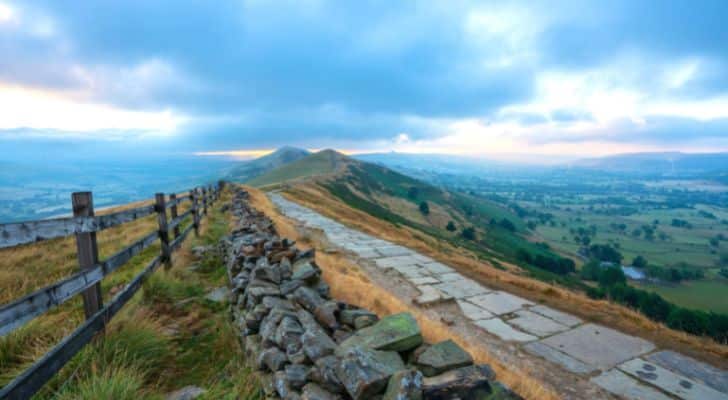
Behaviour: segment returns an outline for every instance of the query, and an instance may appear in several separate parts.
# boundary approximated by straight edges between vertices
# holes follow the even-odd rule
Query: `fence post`
[[[207,215],[207,205],[208,201],[207,190],[204,186],[201,190],[202,190],[202,194],[203,210],[203,214],[206,215]]]
[[[171,253],[169,245],[169,237],[167,220],[166,209],[166,202],[164,192],[155,194],[156,211],[158,215],[159,235],[161,243],[161,252],[162,260],[165,264],[165,269],[170,269],[172,265],[171,262]]]
[[[194,188],[191,192],[192,200],[193,220],[193,224],[196,237],[199,237],[199,205],[198,192],[198,188]]]
[[[177,197],[175,193],[169,194],[170,200],[173,204],[170,211],[170,216],[172,220],[176,219],[178,216],[178,210],[176,202],[175,202]],[[180,233],[180,232],[179,224],[173,228],[174,236],[175,239],[179,237]]]
[[[77,254],[80,270],[85,270],[93,268],[98,262],[98,250],[96,232],[76,233]],[[91,317],[102,308],[103,302],[100,281],[82,292],[85,315],[87,319]],[[92,192],[77,192],[72,194],[72,207],[74,217],[94,217]]]

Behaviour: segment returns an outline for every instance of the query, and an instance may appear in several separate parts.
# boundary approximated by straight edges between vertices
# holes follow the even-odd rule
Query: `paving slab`
[[[464,300],[458,299],[456,301],[462,312],[468,319],[475,321],[485,319],[489,319],[495,316],[488,311],[477,306]]]
[[[376,259],[381,257],[383,256],[375,251],[361,251],[357,253],[359,257],[367,259]]]
[[[630,400],[671,400],[671,398],[655,389],[646,385],[642,384],[616,369],[612,369],[601,374],[591,379],[592,382],[614,394]]]
[[[455,298],[462,298],[471,297],[491,292],[492,291],[474,281],[465,278],[455,281],[442,283],[435,286],[440,290]]]
[[[505,292],[496,291],[494,292],[467,298],[467,300],[487,310],[496,315],[500,315],[510,313],[524,308],[526,306],[534,304],[527,300]]]
[[[535,312],[551,319],[561,324],[566,326],[573,327],[582,323],[583,321],[577,317],[567,313],[559,311],[549,307],[542,305],[538,305],[533,307],[528,310]]]
[[[375,262],[378,267],[385,269],[394,268],[399,266],[410,265],[416,265],[416,261],[414,261],[408,256],[394,256],[392,257],[386,257],[378,259]]]
[[[647,360],[681,375],[696,381],[701,382],[718,391],[728,394],[728,371],[724,371],[684,355],[669,350],[665,350],[650,354],[644,357]]]
[[[525,345],[524,349],[529,352],[545,359],[553,363],[561,365],[565,369],[571,372],[586,375],[598,370],[597,369],[571,357],[570,356],[555,349],[540,342],[533,342]]]
[[[396,266],[392,269],[394,269],[404,276],[408,278],[421,278],[427,276],[427,271],[423,269],[416,265],[405,265],[403,266]]]
[[[526,310],[515,311],[516,317],[505,321],[509,324],[521,330],[540,337],[545,337],[570,329],[568,327],[548,318],[533,312]]]
[[[451,282],[463,279],[462,275],[461,275],[457,273],[453,272],[451,273],[439,274],[435,274],[441,282]]]
[[[419,265],[428,270],[434,274],[439,274],[450,273],[455,272],[455,270],[439,262],[420,262]]]
[[[557,334],[542,340],[543,343],[563,352],[577,359],[601,370],[606,370],[626,361],[651,351],[655,348],[654,344],[643,339],[627,335],[606,327],[594,324],[586,324],[569,331]]]
[[[421,305],[427,305],[437,303],[448,300],[452,298],[431,285],[422,285],[417,287],[421,294],[421,295],[414,299],[414,303]]]
[[[475,324],[490,333],[506,341],[525,342],[538,340],[538,337],[519,331],[515,329],[498,318],[492,318],[490,319],[475,321]]]
[[[703,384],[670,371],[656,364],[652,363],[640,358],[637,358],[621,364],[618,368],[622,371],[644,382],[655,386],[668,393],[685,400],[724,400],[728,399],[728,395],[719,392]]]
[[[432,277],[426,276],[427,277],[414,278],[408,279],[411,283],[417,286],[422,285],[436,284],[440,282],[436,279]]]
[[[384,246],[377,249],[382,255],[387,256],[397,256],[410,255],[414,253],[410,250],[401,246]]]

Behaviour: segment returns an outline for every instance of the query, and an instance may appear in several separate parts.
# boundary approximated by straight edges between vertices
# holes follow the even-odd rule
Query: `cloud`
[[[592,2],[579,0],[410,2],[367,1],[354,4],[322,0],[271,2],[252,0],[209,3],[187,0],[105,2],[30,0],[0,4],[0,86],[14,88],[3,97],[17,116],[0,116],[0,127],[42,128],[49,134],[75,132],[115,132],[137,137],[139,132],[173,132],[177,151],[224,151],[252,148],[270,149],[288,143],[307,147],[388,148],[440,147],[454,151],[526,151],[528,146],[573,149],[571,143],[590,142],[609,150],[634,146],[704,146],[705,141],[722,139],[719,132],[728,111],[728,30],[724,26],[728,4],[721,0],[702,0],[690,4],[677,0]]]

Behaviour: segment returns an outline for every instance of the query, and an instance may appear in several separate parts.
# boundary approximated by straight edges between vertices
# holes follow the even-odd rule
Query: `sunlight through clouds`
[[[3,111],[0,115],[0,129],[11,129],[24,128],[90,132],[98,130],[139,130],[148,131],[152,134],[168,134],[174,132],[181,124],[185,122],[186,118],[169,110],[155,111],[135,111],[122,109],[102,104],[76,102],[60,94],[47,91],[35,90],[4,85],[0,87],[0,107]]]

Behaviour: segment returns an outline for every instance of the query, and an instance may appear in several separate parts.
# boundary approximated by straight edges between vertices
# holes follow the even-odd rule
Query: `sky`
[[[0,158],[53,157],[79,153],[89,157],[126,157],[161,154],[255,155],[285,145],[313,148],[338,148],[352,153],[387,151],[486,155],[589,156],[628,152],[663,151],[711,152],[728,150],[728,0],[498,1],[270,1],[256,0],[234,1],[139,0],[111,1],[0,0]]]

